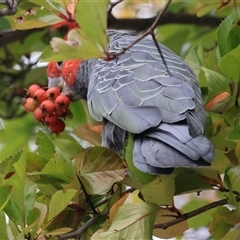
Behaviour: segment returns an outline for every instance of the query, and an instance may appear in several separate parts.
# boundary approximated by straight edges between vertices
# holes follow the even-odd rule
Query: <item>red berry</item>
[[[25,111],[30,112],[34,112],[34,111],[37,107],[37,102],[32,98],[27,98],[24,103],[24,107]]]
[[[52,101],[48,100],[46,100],[42,102],[40,106],[41,109],[49,115],[53,114],[53,113],[55,110],[55,105]]]
[[[34,94],[34,98],[39,104],[43,102],[43,101],[47,99],[46,91],[42,89],[37,89],[39,90],[36,90]]]
[[[65,124],[63,120],[59,119],[58,120],[56,123],[57,124],[51,125],[50,124],[49,128],[52,132],[57,133],[63,132],[65,128]]]
[[[57,115],[59,117],[63,117],[65,115],[65,111],[61,108],[55,108],[55,115]],[[55,104],[55,106],[56,106],[56,105]]]
[[[31,85],[28,89],[28,93],[30,97],[34,97],[35,92],[39,89],[40,89],[42,88],[38,85],[36,84]]]
[[[58,119],[58,117],[56,115],[52,114],[53,115],[46,116],[44,120],[47,125],[53,125],[57,123]]]
[[[56,109],[60,108],[66,110],[67,110],[70,104],[70,102],[69,98],[65,95],[60,95],[55,99],[55,103]]]
[[[60,94],[60,90],[56,87],[52,87],[48,89],[47,92],[47,98],[50,100],[55,100],[57,96],[58,97]]]
[[[38,121],[43,121],[46,116],[47,113],[43,111],[40,107],[39,107],[35,109],[34,114],[34,118]]]

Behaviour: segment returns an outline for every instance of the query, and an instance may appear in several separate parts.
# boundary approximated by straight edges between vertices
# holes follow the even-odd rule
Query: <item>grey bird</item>
[[[206,116],[198,80],[188,65],[178,56],[165,46],[159,43],[166,65],[161,57],[153,40],[149,38],[144,38],[129,49],[125,53],[110,61],[106,61],[102,59],[92,59],[81,62],[77,67],[76,81],[70,87],[65,81],[62,92],[69,96],[72,101],[83,99],[87,100],[89,110],[92,118],[98,121],[103,121],[104,125],[102,136],[102,145],[120,153],[124,146],[128,133],[134,133],[133,163],[141,171],[156,175],[161,174],[170,174],[177,167],[191,168],[209,166],[214,158],[214,149],[212,144],[204,135]],[[117,53],[131,44],[138,37],[134,34],[112,31],[108,31],[109,39],[109,54]],[[49,86],[59,85],[57,81],[49,79]]]

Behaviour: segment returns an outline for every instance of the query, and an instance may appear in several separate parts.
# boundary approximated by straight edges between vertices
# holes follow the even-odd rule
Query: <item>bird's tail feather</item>
[[[211,143],[203,134],[193,137],[189,134],[188,125],[182,121],[182,123],[170,124],[161,123],[157,129],[153,129],[153,131],[147,131],[143,134],[139,135],[135,135],[133,159],[135,166],[141,170],[141,171],[158,174],[168,174],[172,172],[174,167],[194,167],[209,166],[214,157],[213,147]]]

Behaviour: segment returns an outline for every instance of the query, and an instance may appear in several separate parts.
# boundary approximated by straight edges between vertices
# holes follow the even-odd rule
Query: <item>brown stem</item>
[[[168,228],[179,223],[191,218],[209,210],[218,206],[227,204],[228,202],[228,198],[227,198],[220,200],[206,205],[190,212],[186,213],[175,219],[165,223],[156,224],[154,225],[154,229],[159,228],[166,230]]]

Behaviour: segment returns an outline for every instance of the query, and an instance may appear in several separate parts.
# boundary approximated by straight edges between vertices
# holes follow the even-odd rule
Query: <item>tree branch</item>
[[[200,214],[218,206],[227,204],[228,202],[228,198],[227,198],[220,200],[206,205],[190,212],[184,214],[180,216],[175,219],[165,223],[156,224],[155,223],[154,228],[161,228],[165,230],[170,227],[184,221]]]
[[[184,24],[202,26],[207,26],[212,28],[216,27],[220,24],[223,19],[224,18],[220,18],[206,15],[202,17],[197,17],[197,16],[185,13],[176,13],[166,12],[157,23],[157,25],[171,24],[175,23],[180,24]],[[154,22],[156,19],[156,17],[144,19],[118,19],[109,14],[108,19],[108,27],[113,29],[124,30],[130,30],[141,31],[145,30],[151,26]]]
[[[57,240],[60,240],[72,238],[77,238],[75,237],[79,236],[90,227],[99,219],[101,215],[100,214],[96,214],[98,215],[95,215],[83,225],[83,226],[76,230],[65,234],[59,235],[57,236]]]

